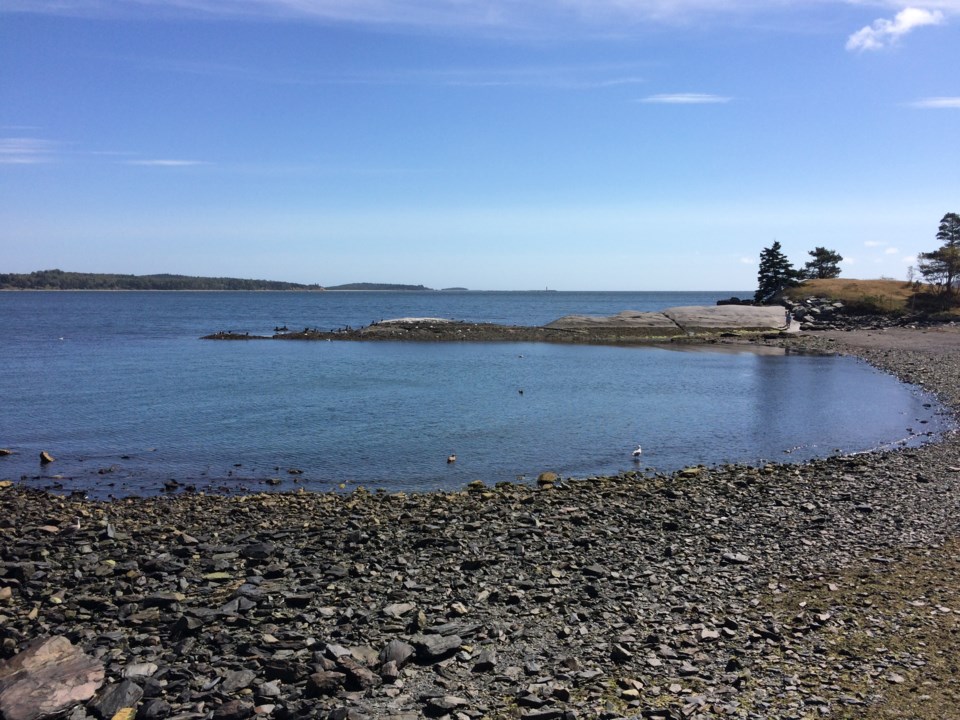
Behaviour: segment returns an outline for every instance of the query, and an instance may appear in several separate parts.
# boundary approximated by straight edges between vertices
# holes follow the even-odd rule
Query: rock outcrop
[[[712,306],[686,306],[670,308],[657,312],[624,311],[614,316],[569,315],[547,324],[547,328],[572,330],[615,329],[664,337],[706,334],[741,331],[748,332],[786,331],[790,325],[783,306],[725,305]]]

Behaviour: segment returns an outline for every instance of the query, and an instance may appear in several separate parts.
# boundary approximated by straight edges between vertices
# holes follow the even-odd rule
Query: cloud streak
[[[170,59],[122,57],[118,60],[132,64],[136,63],[150,71],[170,72],[282,86],[422,86],[460,88],[535,88],[557,90],[604,90],[647,83],[647,78],[641,73],[647,68],[646,64],[637,62],[502,66],[450,67],[431,69],[401,67],[333,72],[312,68],[277,71],[244,65]]]
[[[924,109],[946,109],[944,108],[960,109],[960,97],[933,97],[917,100],[910,104],[912,107]]]
[[[695,105],[708,104],[722,104],[730,102],[732,98],[713,94],[695,93],[674,93],[670,94],[655,94],[644,98],[638,101],[647,104]]]
[[[146,160],[136,160],[124,161],[127,165],[151,167],[172,168],[191,167],[205,165],[209,164],[203,161],[182,159],[148,159]]]
[[[917,28],[930,25],[938,25],[944,22],[946,16],[939,10],[930,10],[913,7],[907,7],[897,13],[892,20],[881,18],[852,34],[848,39],[846,49],[850,51],[856,51],[879,50],[897,43],[902,37]]]
[[[825,6],[859,4],[861,0],[679,0],[109,0],[5,0],[0,6],[0,13],[8,12],[97,17],[219,17],[235,19],[310,20],[326,23],[349,23],[399,27],[487,29],[497,31],[546,31],[568,26],[620,31],[649,24],[684,24],[704,18],[741,18],[759,15],[770,15]],[[901,32],[909,24],[918,22],[919,14],[940,15],[939,7],[947,12],[958,11],[958,0],[917,0],[918,4],[934,10],[907,8],[893,20],[881,20],[859,32],[867,36]],[[883,5],[905,7],[899,0],[880,1]]]
[[[893,18],[880,18],[848,36],[846,47],[851,52],[877,51],[897,44],[901,38],[920,27],[943,24],[949,16],[960,14],[960,0],[430,0],[109,0],[2,0],[0,13],[31,13],[96,18],[199,19],[281,22],[307,22],[377,27],[393,31],[521,37],[568,36],[620,37],[664,27],[694,27],[706,24],[757,23],[759,28],[777,25],[787,32],[797,31],[796,17],[813,10],[829,13],[831,7],[878,5],[897,11]],[[488,85],[509,85],[496,81]]]
[[[0,138],[0,164],[25,165],[32,165],[50,162],[54,160],[55,144],[51,141],[43,139],[26,137]]]

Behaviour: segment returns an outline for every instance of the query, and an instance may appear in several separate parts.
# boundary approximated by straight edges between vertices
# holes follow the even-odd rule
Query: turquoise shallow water
[[[0,445],[18,453],[0,460],[0,477],[97,496],[156,493],[167,480],[225,491],[366,486],[396,490],[452,489],[478,478],[490,483],[531,477],[548,468],[566,476],[586,476],[637,468],[629,453],[639,441],[645,448],[640,466],[668,470],[695,463],[783,461],[919,441],[947,424],[932,400],[859,362],[846,358],[526,344],[468,344],[209,342],[198,337],[219,329],[267,333],[276,325],[330,328],[401,316],[432,316],[538,325],[572,312],[604,314],[713,302],[729,293],[321,293],[0,293],[0,310],[9,329],[0,346]],[[58,461],[43,469],[36,460],[41,449],[51,452]]]

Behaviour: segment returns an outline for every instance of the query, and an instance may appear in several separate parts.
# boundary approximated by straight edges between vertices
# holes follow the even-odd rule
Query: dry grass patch
[[[882,558],[864,559],[864,564],[818,582],[799,584],[771,601],[776,614],[797,619],[812,615],[823,619],[823,626],[817,631],[824,648],[824,666],[844,666],[852,670],[832,677],[834,694],[863,699],[865,707],[839,705],[830,717],[862,720],[940,720],[960,717],[960,539],[952,539],[936,550],[916,551],[893,563]]]
[[[860,280],[856,279],[837,278],[804,281],[801,285],[787,290],[786,296],[795,301],[810,297],[820,297],[843,302],[853,310],[874,314],[896,314],[919,311],[960,315],[960,307],[947,308],[944,304],[945,298],[933,286],[888,279]]]
[[[910,282],[884,279],[864,280],[837,278],[820,280],[807,280],[800,285],[787,291],[788,297],[795,300],[813,296],[837,300],[858,307],[866,307],[883,312],[897,312],[907,310],[916,291]]]

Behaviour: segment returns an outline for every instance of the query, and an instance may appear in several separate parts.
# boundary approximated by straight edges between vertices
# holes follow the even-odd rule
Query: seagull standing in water
[[[642,454],[642,449],[641,445],[638,444],[636,448],[632,453],[632,457],[636,460],[639,460]]]

